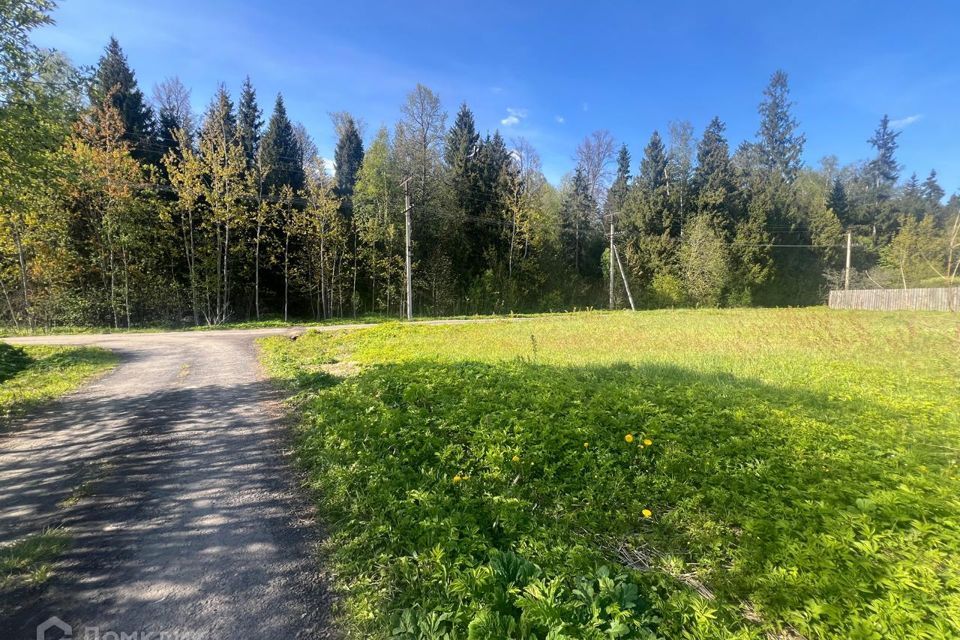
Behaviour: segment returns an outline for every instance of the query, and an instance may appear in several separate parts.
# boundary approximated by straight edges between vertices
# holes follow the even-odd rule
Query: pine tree
[[[237,125],[233,102],[225,86],[221,84],[205,114],[202,126],[202,135],[208,140],[218,140],[224,146],[234,143],[237,132]]]
[[[261,132],[263,124],[262,111],[257,104],[256,93],[248,75],[242,87],[238,109],[238,132],[247,162],[248,167],[253,167],[256,163],[261,137]]]
[[[665,147],[658,132],[654,131],[646,147],[637,178],[637,185],[649,192],[653,192],[665,186],[667,181],[667,165],[668,161]]]
[[[617,171],[616,176],[611,186],[605,203],[608,213],[616,214],[622,211],[626,203],[629,190],[631,175],[631,157],[626,144],[623,144],[619,151],[617,161]]]
[[[894,157],[898,146],[897,139],[901,133],[890,128],[890,122],[888,117],[885,113],[874,134],[868,141],[876,150],[876,157],[867,165],[867,173],[870,178],[872,188],[885,199],[890,197],[890,191],[897,181],[899,177],[900,166]]]
[[[696,193],[696,208],[699,214],[708,214],[720,219],[732,219],[730,208],[732,192],[734,187],[732,168],[729,155],[729,149],[725,134],[725,124],[716,116],[706,128],[697,148],[697,166],[694,173],[694,186]]]
[[[789,184],[795,180],[802,166],[802,153],[805,142],[805,136],[797,131],[799,125],[790,112],[793,103],[789,99],[788,74],[778,69],[773,75],[768,86],[764,91],[764,98],[759,107],[761,122],[757,136],[762,165],[767,175],[784,181]]]
[[[287,115],[282,95],[278,94],[273,113],[261,142],[260,153],[261,164],[264,172],[264,185],[267,190],[278,190],[286,184],[296,191],[303,190],[305,183],[305,175],[301,162],[302,154],[292,125]]]
[[[828,198],[828,208],[831,209],[843,226],[846,227],[854,222],[850,218],[850,209],[846,194],[846,190],[842,181],[838,177],[834,179],[832,189]]]
[[[937,180],[937,174],[935,170],[931,170],[928,176],[923,183],[922,188],[922,196],[928,204],[939,206],[945,194],[944,190],[939,184]]]
[[[334,155],[334,160],[336,167],[336,180],[335,195],[340,198],[340,212],[349,219],[353,214],[353,196],[355,187],[364,157],[364,150],[362,141],[354,119],[348,115],[343,121]]]
[[[463,212],[470,211],[473,203],[472,198],[476,191],[478,185],[477,156],[480,144],[480,138],[475,126],[474,115],[465,103],[460,106],[455,122],[446,136],[444,148],[444,158],[449,178],[449,184],[454,203]]]
[[[571,186],[563,202],[562,211],[564,226],[564,244],[567,257],[575,275],[582,275],[586,268],[586,256],[591,229],[590,224],[593,219],[596,206],[590,194],[590,186],[582,168],[578,165],[575,171]]]
[[[120,113],[124,128],[124,139],[132,144],[134,158],[141,161],[154,163],[160,161],[155,136],[156,127],[152,110],[147,104],[143,93],[139,88],[133,72],[116,38],[111,37],[104,54],[100,59],[89,92],[89,97],[93,106],[100,109],[108,98],[110,105]]]

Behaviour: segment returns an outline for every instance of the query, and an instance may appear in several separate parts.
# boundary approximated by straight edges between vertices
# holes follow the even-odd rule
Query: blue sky
[[[758,121],[756,107],[769,76],[778,66],[789,73],[796,114],[807,137],[806,163],[815,164],[828,153],[846,163],[870,157],[867,141],[884,112],[902,128],[900,158],[906,176],[936,168],[948,194],[960,189],[960,3],[888,2],[634,2],[332,2],[173,0],[157,3],[134,0],[63,0],[54,15],[58,24],[38,31],[35,41],[64,51],[77,64],[94,64],[111,34],[119,39],[146,93],[162,78],[177,75],[193,92],[194,110],[201,112],[220,81],[236,96],[244,76],[250,74],[266,112],[282,90],[291,117],[304,123],[328,158],[335,142],[328,113],[346,109],[366,121],[368,140],[382,123],[393,126],[406,93],[419,81],[438,91],[451,120],[463,100],[474,110],[481,131],[500,129],[506,138],[525,136],[540,150],[547,176],[554,182],[571,169],[575,145],[592,130],[605,128],[631,148],[635,166],[653,129],[665,132],[670,120],[690,119],[698,134],[715,114],[727,123],[731,146],[754,136]]]

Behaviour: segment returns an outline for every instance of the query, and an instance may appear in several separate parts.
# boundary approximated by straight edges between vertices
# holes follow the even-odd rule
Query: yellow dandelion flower
[[[520,459],[518,455],[514,455],[512,458],[512,462],[517,463],[521,460]]]
[[[632,443],[634,440],[634,435],[627,433],[624,438],[627,443]]]
[[[652,440],[648,438],[649,439],[644,439],[643,444],[644,442],[644,445],[648,446],[652,445]]]
[[[642,514],[645,518],[649,518],[653,515],[651,510],[645,508],[645,509],[642,510]]]
[[[588,442],[584,442],[583,445],[584,448],[588,448],[589,447],[589,443]]]
[[[454,484],[457,484],[461,482],[463,478],[458,474],[459,475],[455,475],[452,480]]]

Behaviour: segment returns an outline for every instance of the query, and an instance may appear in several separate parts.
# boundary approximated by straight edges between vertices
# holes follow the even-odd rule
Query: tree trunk
[[[260,253],[261,231],[262,224],[258,213],[258,217],[256,229],[255,248],[255,315],[257,320],[260,321],[259,288],[260,279],[259,262]]]
[[[20,274],[23,300],[24,304],[24,313],[27,320],[28,326],[32,329],[34,325],[30,306],[26,258],[19,226],[18,224],[13,224],[13,233],[18,256],[18,263]]]
[[[288,301],[289,279],[289,240],[290,238],[289,225],[287,225],[287,229],[285,233],[284,258],[284,321],[288,322]]]

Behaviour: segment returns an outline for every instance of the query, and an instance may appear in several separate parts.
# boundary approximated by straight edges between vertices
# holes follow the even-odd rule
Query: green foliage
[[[957,319],[951,316],[773,310],[589,314],[467,326],[406,326],[388,323],[371,329],[263,340],[268,370],[298,389],[302,419],[296,447],[331,534],[326,550],[342,595],[341,615],[350,638],[753,638],[794,633],[807,637],[947,638],[960,634],[960,523],[960,475],[954,442],[960,434],[960,389],[955,374]],[[339,382],[329,371],[359,370]]]

